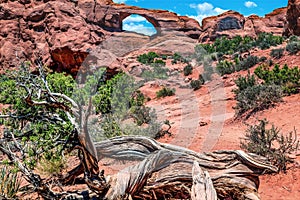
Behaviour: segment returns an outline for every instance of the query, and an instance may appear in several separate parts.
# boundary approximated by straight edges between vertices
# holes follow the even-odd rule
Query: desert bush
[[[141,74],[139,75],[146,81],[148,81],[156,79],[167,79],[168,77],[168,75],[169,69],[160,64],[156,63],[153,63],[149,66],[151,66],[151,70],[143,70]]]
[[[241,142],[241,148],[249,152],[266,157],[272,164],[276,166],[281,170],[285,171],[287,168],[287,164],[294,161],[288,156],[299,148],[299,142],[296,137],[297,135],[296,130],[293,131],[285,135],[281,133],[280,129],[272,125],[270,129],[267,126],[269,121],[265,120],[259,120],[259,123],[255,125],[248,125],[246,132],[245,138]]]
[[[16,171],[11,168],[7,166],[1,166],[0,173],[0,198],[7,199],[15,199],[18,192],[21,184],[21,180]]]
[[[265,62],[267,59],[267,57],[263,56],[261,57],[260,57],[258,61],[261,62]]]
[[[225,60],[218,62],[216,69],[222,76],[226,74],[230,74],[235,72],[237,71],[246,70],[252,67],[259,62],[259,61],[258,57],[250,55],[246,59],[240,60],[240,59],[236,57],[235,60],[235,65],[234,63],[227,60]]]
[[[165,66],[166,64],[163,60],[159,59],[155,59],[153,63],[157,64],[161,64],[161,65]]]
[[[121,80],[123,76],[128,76],[123,73],[120,73],[116,75],[111,79],[106,81],[106,83],[99,86],[97,93],[93,99],[93,102],[95,106],[97,114],[98,113],[100,113],[105,114],[111,112],[112,105],[112,94],[117,83],[117,82]]]
[[[0,88],[0,103],[7,104],[19,104],[23,102],[19,99],[21,98],[15,98],[17,97],[21,95],[22,95],[23,92],[15,89],[17,87],[16,80],[12,79],[5,75],[0,75],[0,83],[1,81]]]
[[[235,72],[235,68],[233,63],[227,60],[223,60],[223,61],[218,62],[216,68],[216,69],[222,76],[226,74],[230,74],[234,72]]]
[[[235,98],[237,102],[236,106],[234,108],[236,111],[236,116],[238,117],[245,116],[245,118],[247,118],[258,111],[260,111],[266,109],[275,105],[276,103],[281,101],[282,97],[282,91],[280,86],[272,85],[264,85],[258,84],[251,87],[247,87],[244,89],[237,92]]]
[[[162,89],[157,92],[156,93],[156,97],[159,98],[169,96],[173,96],[175,93],[175,89],[172,89],[164,87]]]
[[[241,60],[240,62],[235,65],[235,71],[247,70],[254,66],[255,65],[259,62],[259,60],[257,56],[253,56],[251,55],[249,56],[245,59]]]
[[[294,42],[298,42],[299,41],[299,37],[295,35],[293,35],[289,37],[288,40],[289,43]]]
[[[286,51],[287,51],[291,54],[295,54],[299,52],[300,50],[300,41],[291,41],[293,42],[289,42],[286,47]]]
[[[159,55],[157,53],[153,52],[148,52],[147,54],[143,54],[138,56],[137,59],[140,63],[147,64],[153,63],[155,58],[159,58]]]
[[[267,33],[263,32],[265,33],[260,33],[257,38],[255,42],[255,45],[259,47],[259,48],[263,50],[266,49],[270,48],[272,46],[276,46],[280,44],[284,41],[284,38],[281,36],[276,36],[271,33]]]
[[[250,74],[249,70],[247,76],[244,77],[240,75],[235,81],[236,87],[237,85],[237,89],[234,89],[233,91],[236,95],[238,94],[244,90],[249,87],[252,87],[256,85],[257,83],[255,78],[254,75],[250,75]]]
[[[168,56],[164,54],[163,54],[160,56],[162,60],[167,60]]]
[[[62,171],[62,170],[66,168],[67,166],[66,160],[61,156],[57,156],[56,154],[49,155],[48,153],[48,155],[44,155],[39,161],[37,168],[42,174],[51,176],[55,176],[59,175]]]
[[[102,135],[100,136],[97,135],[96,137],[96,141],[102,140],[108,138],[124,135],[124,134],[121,128],[120,121],[117,117],[112,114],[105,114],[102,119],[101,123]]]
[[[277,49],[272,49],[270,55],[272,57],[278,59],[282,57],[284,52],[284,49],[283,48],[279,48]]]
[[[193,68],[191,64],[189,64],[185,66],[183,70],[184,74],[184,76],[188,76],[188,75],[192,74],[192,72]]]
[[[180,54],[176,52],[172,55],[172,64],[177,64],[178,62],[185,63],[189,63],[187,59],[185,58]]]
[[[73,92],[73,88],[75,87],[75,81],[71,75],[68,75],[64,73],[51,73],[53,74],[48,74],[47,77],[46,77],[49,84],[50,89],[54,92],[56,92],[64,94],[68,96],[71,96]]]
[[[277,64],[276,64],[273,69],[265,65],[261,65],[255,69],[254,73],[255,73],[257,77],[263,80],[265,84],[271,84],[280,85],[282,88],[284,93],[289,94],[300,92],[299,91],[300,82],[299,84],[300,76],[300,71],[298,67],[290,68],[286,65],[285,64],[282,68]]]
[[[202,75],[200,74],[198,79],[196,80],[192,80],[190,83],[191,88],[195,91],[196,90],[200,89],[201,87],[205,82],[205,81]]]
[[[145,106],[144,104],[146,99],[144,95],[138,89],[132,96],[129,107],[130,107],[129,112],[131,114],[129,114],[134,120],[137,125],[140,126],[143,124],[148,123],[151,121],[151,116],[150,114],[151,110],[150,108]]]
[[[251,48],[255,47],[259,47],[262,49],[266,49],[279,44],[282,44],[284,38],[280,36],[274,36],[273,34],[269,33],[260,33],[256,39],[246,36],[242,38],[241,36],[236,36],[231,39],[229,39],[225,37],[217,38],[213,44],[202,44],[196,45],[202,48],[209,54],[211,54],[217,52],[223,55],[228,54],[232,54],[236,52],[242,53],[245,52],[249,51]]]

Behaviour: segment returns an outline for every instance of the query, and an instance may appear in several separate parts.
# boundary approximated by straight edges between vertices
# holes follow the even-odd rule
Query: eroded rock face
[[[33,62],[39,58],[46,64],[51,67],[60,71],[65,71],[74,75],[87,55],[89,49],[98,44],[104,39],[105,31],[100,27],[88,22],[81,14],[76,4],[70,1],[49,1],[45,3],[41,1],[8,1],[0,4],[0,67],[6,68],[20,65],[20,60],[29,60]]]
[[[191,37],[198,38],[200,33],[200,27],[199,22],[195,20],[185,16],[179,16],[175,13],[163,10],[155,10],[145,9],[134,6],[130,6],[123,4],[116,4],[108,0],[104,2],[100,1],[96,3],[92,0],[86,0],[82,1],[79,1],[78,6],[83,12],[87,19],[92,22],[100,25],[107,30],[112,31],[122,31],[122,23],[125,18],[133,14],[137,14],[142,16],[148,20],[157,30],[158,33],[166,31],[180,31],[184,32]]]
[[[149,10],[122,4],[115,4],[110,0],[59,0],[61,1],[49,0],[40,1],[34,0],[21,0],[19,1],[8,0],[0,2],[0,64],[1,68],[6,68],[16,66],[20,64],[20,60],[29,60],[33,62],[38,58],[42,60],[45,64],[58,71],[65,71],[73,75],[75,75],[90,52],[102,43],[102,41],[117,31],[122,31],[122,21],[128,16],[132,14],[138,14],[144,17],[157,28],[159,33],[166,31],[179,31],[195,38],[199,38],[200,26],[196,20],[185,17],[177,16],[177,14],[171,12],[158,10]]]
[[[288,1],[287,16],[287,26],[286,24],[284,35],[288,36],[293,35],[300,35],[300,0],[290,0]]]
[[[287,8],[280,8],[275,10],[269,14],[265,15],[265,17],[260,17],[256,15],[252,15],[248,17],[245,17],[239,13],[234,11],[228,11],[224,13],[217,16],[205,18],[202,22],[202,32],[199,38],[199,41],[202,42],[214,41],[217,37],[225,36],[230,38],[238,35],[243,36],[247,35],[252,37],[256,37],[258,33],[265,32],[269,32],[274,34],[281,35],[284,30],[284,26],[286,22],[286,16]]]

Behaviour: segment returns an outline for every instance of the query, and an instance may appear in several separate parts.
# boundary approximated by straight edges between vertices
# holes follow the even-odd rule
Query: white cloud
[[[114,3],[124,3],[128,0],[113,0]]]
[[[257,7],[257,4],[255,2],[249,1],[247,1],[243,4],[248,8],[252,8]]]
[[[129,23],[123,23],[123,28],[123,30],[137,32],[137,33],[141,33],[147,35],[151,35],[156,34],[156,31],[154,27],[146,27],[146,26],[142,24],[138,24],[131,22]],[[124,22],[126,20],[122,21]]]
[[[190,7],[195,9],[197,13],[197,16],[188,16],[195,19],[199,21],[200,25],[202,22],[203,18],[205,18],[209,16],[212,16],[220,14],[228,10],[222,9],[218,7],[214,7],[212,4],[206,2],[199,4],[190,4]]]
[[[138,22],[146,22],[147,21],[144,17],[137,15],[132,15],[128,17],[123,20],[123,23]]]

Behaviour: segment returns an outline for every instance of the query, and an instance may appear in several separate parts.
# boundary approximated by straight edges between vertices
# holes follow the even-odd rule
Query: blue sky
[[[227,10],[233,10],[237,11],[246,16],[253,14],[256,14],[260,16],[263,16],[268,13],[277,8],[283,7],[287,6],[288,0],[238,0],[213,0],[215,1],[207,0],[202,1],[198,0],[114,0],[114,2],[119,3],[125,3],[129,5],[132,5],[150,9],[160,9],[167,10],[175,12],[179,15],[186,15],[192,17],[196,19],[201,23],[202,19],[208,16],[217,15]],[[156,29],[153,29],[152,25],[143,18],[137,15],[132,15],[125,19],[123,23],[123,29],[132,31],[141,32],[150,35],[154,33]]]

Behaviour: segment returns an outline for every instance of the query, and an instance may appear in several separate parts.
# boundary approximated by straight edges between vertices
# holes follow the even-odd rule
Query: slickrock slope
[[[203,19],[202,24],[202,33],[200,36],[199,41],[202,42],[213,41],[217,38],[223,36],[229,37],[233,37],[237,35],[243,36],[247,35],[253,37],[262,32],[267,32],[282,35],[284,29],[284,25],[286,22],[286,16],[287,8],[279,8],[268,14],[264,17],[260,17],[256,15],[252,15],[248,17],[245,17],[239,13],[234,11],[228,11],[217,16],[210,17]]]

